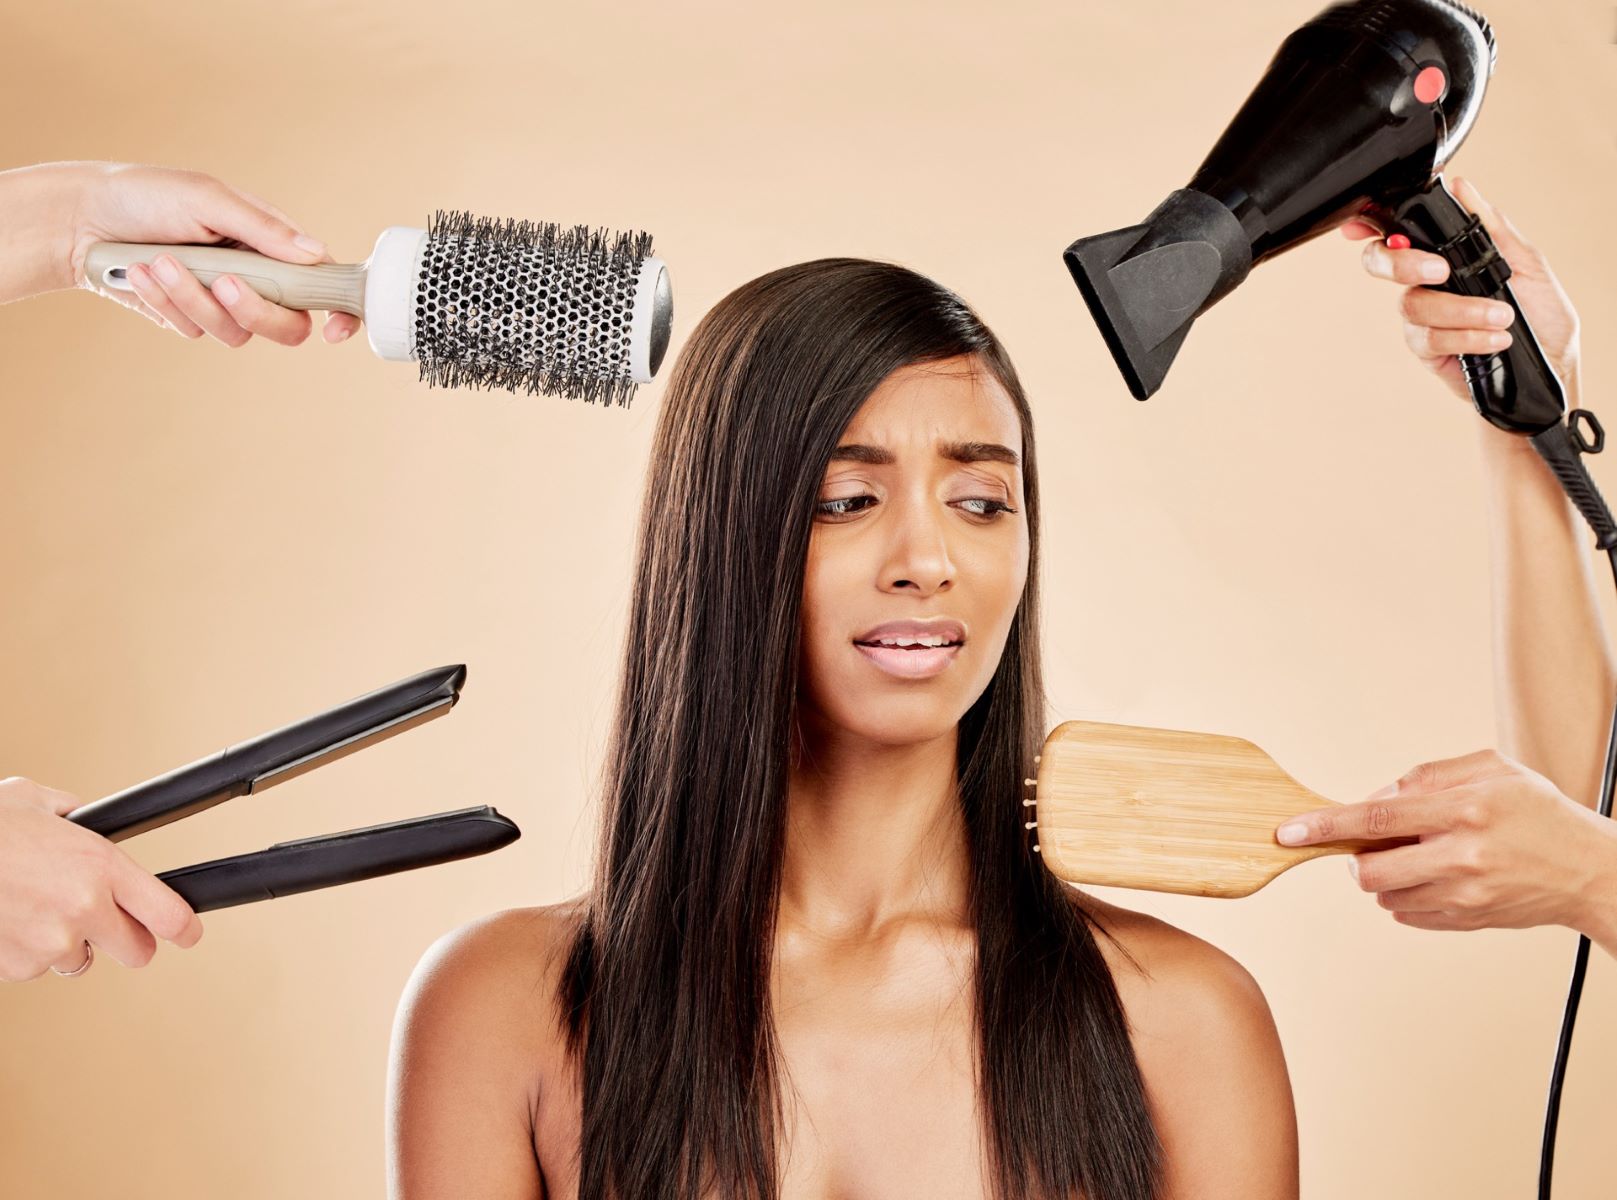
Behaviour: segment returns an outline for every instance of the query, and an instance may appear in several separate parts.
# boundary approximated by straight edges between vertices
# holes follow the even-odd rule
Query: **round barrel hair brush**
[[[653,379],[667,351],[672,315],[671,287],[665,263],[651,254],[652,235],[511,219],[500,220],[440,209],[425,229],[394,225],[382,232],[364,263],[299,265],[228,247],[97,242],[87,251],[86,274],[107,288],[131,291],[126,268],[169,253],[208,287],[219,275],[231,274],[268,300],[292,309],[345,312],[363,319],[372,350],[383,360],[416,360],[428,385],[500,388],[627,406],[637,385]]]

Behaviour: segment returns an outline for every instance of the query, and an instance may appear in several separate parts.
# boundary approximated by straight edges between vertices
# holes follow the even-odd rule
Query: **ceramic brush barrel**
[[[665,263],[651,255],[651,235],[527,221],[484,218],[461,212],[438,212],[426,229],[398,226],[384,230],[364,264],[289,264],[251,252],[223,247],[96,243],[86,256],[86,275],[99,286],[129,291],[126,266],[169,253],[207,285],[226,272],[268,299],[287,307],[347,312],[363,318],[372,350],[385,360],[418,360],[421,378],[434,385],[498,388],[627,405],[637,384],[652,380],[667,350],[672,314],[671,287]]]

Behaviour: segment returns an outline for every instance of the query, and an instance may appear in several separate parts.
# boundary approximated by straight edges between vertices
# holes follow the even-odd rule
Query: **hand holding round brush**
[[[129,289],[107,289],[85,275],[85,259],[91,245],[99,241],[175,244],[210,243],[248,248],[283,262],[308,265],[333,261],[326,248],[273,206],[206,174],[168,168],[108,162],[59,162],[0,172],[0,199],[9,233],[0,263],[0,304],[53,290],[84,286],[192,339],[208,336],[235,348],[257,335],[290,347],[306,340],[312,328],[309,313],[276,305],[226,285],[206,288],[175,262],[160,262],[132,273]],[[342,342],[360,327],[357,318],[332,312],[322,331],[327,342]]]
[[[77,283],[119,300],[191,337],[211,334],[234,347],[256,332],[292,345],[308,337],[308,310],[328,311],[327,340],[343,340],[364,320],[372,351],[384,359],[419,361],[421,379],[447,386],[501,387],[627,405],[637,385],[653,378],[667,349],[672,315],[671,287],[665,265],[651,254],[651,235],[439,212],[426,229],[396,226],[384,230],[365,263],[341,264],[269,206],[203,175],[113,164],[56,164],[0,175],[4,196],[41,209],[36,240],[48,247],[42,264],[18,263],[11,287],[0,273],[0,299]]]

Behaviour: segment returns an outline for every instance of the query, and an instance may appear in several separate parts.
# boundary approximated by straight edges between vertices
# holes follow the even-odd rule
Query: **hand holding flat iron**
[[[62,818],[80,805],[72,794],[14,777],[0,780],[0,982],[20,982],[41,976],[48,968],[65,975],[79,975],[93,960],[92,944],[130,969],[144,966],[152,959],[159,938],[185,949],[194,946],[202,935],[202,922],[180,896],[133,861],[111,841]]]
[[[1563,794],[1548,779],[1490,748],[1452,759],[1423,762],[1360,803],[1330,806],[1290,820],[1275,832],[1282,845],[1301,845],[1346,839],[1417,838],[1418,842],[1354,854],[1348,863],[1359,884],[1402,924],[1435,931],[1563,925],[1583,933],[1617,957],[1617,824]]]

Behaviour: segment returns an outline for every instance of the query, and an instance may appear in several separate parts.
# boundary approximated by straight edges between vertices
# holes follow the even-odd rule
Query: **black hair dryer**
[[[1478,413],[1498,427],[1530,436],[1596,532],[1602,550],[1617,545],[1617,527],[1578,457],[1603,445],[1603,432],[1593,414],[1578,409],[1565,424],[1565,395],[1507,284],[1511,271],[1478,219],[1456,202],[1439,173],[1473,126],[1497,54],[1493,32],[1479,12],[1452,0],[1356,0],[1331,6],[1285,39],[1266,72],[1186,187],[1173,192],[1139,224],[1074,241],[1063,256],[1133,395],[1142,401],[1158,390],[1194,319],[1240,284],[1255,264],[1356,217],[1447,258],[1451,275],[1438,289],[1504,300],[1516,309],[1511,346],[1498,354],[1461,356],[1464,373]]]

